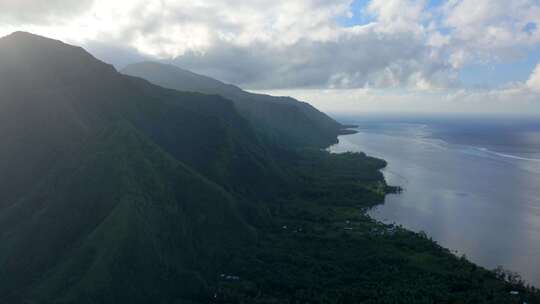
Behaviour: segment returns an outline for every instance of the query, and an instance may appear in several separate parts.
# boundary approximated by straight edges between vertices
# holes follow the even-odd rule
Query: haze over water
[[[373,217],[384,222],[395,222],[415,231],[424,231],[440,244],[468,257],[472,261],[490,269],[501,265],[507,269],[519,272],[527,282],[540,287],[540,119],[488,118],[468,117],[464,118],[438,117],[370,117],[348,118],[345,122],[358,124],[359,134],[340,136],[339,143],[329,148],[332,152],[363,151],[369,155],[385,159],[389,163],[384,173],[389,184],[402,186],[405,190],[400,195],[388,195],[384,204],[375,208],[370,212]]]

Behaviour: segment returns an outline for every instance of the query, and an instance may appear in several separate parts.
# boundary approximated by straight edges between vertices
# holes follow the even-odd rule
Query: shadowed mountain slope
[[[0,102],[0,135],[4,142],[0,149],[0,190],[1,206],[11,203],[14,197],[27,190],[27,185],[42,177],[53,163],[60,158],[64,152],[84,141],[85,137],[95,133],[118,119],[126,119],[176,158],[199,171],[208,178],[224,186],[241,192],[266,189],[264,179],[271,177],[278,178],[279,174],[257,137],[244,119],[238,115],[231,102],[220,97],[191,93],[183,93],[158,87],[143,80],[119,74],[112,67],[97,60],[80,48],[67,45],[60,42],[24,33],[16,33],[0,40],[0,88],[2,95]]]
[[[248,199],[252,193],[263,196],[279,185],[281,174],[249,125],[236,111],[232,103],[222,97],[168,90],[116,72],[112,66],[102,63],[80,48],[26,33],[19,32],[0,39],[0,136],[3,140],[0,150],[0,301],[15,303],[31,299],[43,304],[51,300],[71,303],[96,302],[100,303],[137,302],[146,303],[156,299],[195,298],[205,291],[210,269],[214,272],[227,256],[227,249],[256,238],[255,231],[242,217],[255,204]],[[129,284],[124,279],[139,273]]]
[[[334,143],[343,126],[307,103],[301,102],[289,97],[276,97],[268,95],[256,94],[244,91],[238,87],[170,65],[151,62],[144,62],[130,65],[123,69],[122,73],[143,78],[163,87],[184,91],[188,91],[220,95],[233,101],[239,112],[251,122],[253,126],[273,142],[281,144],[285,143],[300,146],[311,146],[324,147]]]
[[[55,299],[72,303],[84,303],[86,298],[90,301],[107,303],[113,299],[122,303],[148,303],[160,298],[195,297],[208,294],[205,278],[209,277],[208,270],[218,268],[227,256],[227,252],[255,238],[255,232],[242,218],[235,200],[222,189],[172,158],[126,122],[119,122],[92,138],[77,154],[56,167],[35,189],[0,215],[2,263],[2,271],[10,276],[2,276],[0,294],[9,300],[16,299],[18,294],[28,294],[42,300]]]

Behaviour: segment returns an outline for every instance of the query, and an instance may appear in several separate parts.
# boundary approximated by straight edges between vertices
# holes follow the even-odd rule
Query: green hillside
[[[240,114],[250,121],[253,126],[266,138],[275,144],[303,146],[308,145],[312,146],[325,147],[336,141],[336,136],[340,133],[343,126],[310,105],[288,97],[277,97],[261,94],[255,94],[244,91],[238,87],[170,65],[161,64],[152,62],[143,62],[127,66],[121,72],[128,75],[144,78],[155,84],[172,89],[220,95],[233,101]]]
[[[4,235],[0,250],[5,258],[3,270],[16,276],[2,276],[1,291],[7,290],[21,292],[16,286],[31,286],[38,298],[48,299],[53,298],[80,303],[87,297],[94,300],[105,297],[132,303],[143,303],[160,298],[204,292],[206,271],[219,267],[229,248],[255,239],[255,231],[243,221],[237,209],[235,200],[222,189],[172,158],[142,135],[128,123],[120,122],[103,131],[66,163],[59,166],[30,193],[2,214],[0,225]],[[176,284],[166,287],[170,278],[181,280],[187,285]],[[40,273],[48,273],[40,279]],[[129,276],[136,280],[126,281]]]
[[[0,261],[1,269],[0,299],[15,301],[34,289],[41,299],[78,299],[92,290],[80,291],[80,286],[95,286],[97,295],[104,292],[100,283],[107,279],[116,292],[112,297],[136,297],[132,290],[121,290],[119,281],[129,276],[128,272],[112,274],[108,272],[111,265],[119,262],[126,267],[148,271],[135,286],[141,287],[152,280],[158,289],[162,282],[154,280],[166,274],[195,282],[179,294],[191,293],[204,287],[208,269],[215,269],[230,244],[238,244],[254,238],[255,232],[242,218],[235,196],[253,192],[270,193],[272,188],[262,183],[268,179],[280,180],[280,174],[247,124],[235,111],[231,103],[218,97],[162,89],[146,82],[121,75],[80,49],[29,34],[18,33],[0,40],[0,55],[7,60],[0,67],[4,80],[15,76],[17,86],[3,86],[1,130],[8,145],[2,147],[3,188],[0,214],[1,240]],[[76,56],[88,64],[84,67],[73,67],[69,60],[63,61],[58,56]],[[36,50],[41,50],[58,60],[44,60]],[[66,277],[78,278],[68,284]],[[149,291],[140,289],[141,293],[149,295]],[[141,255],[129,256],[139,250]],[[80,69],[81,73],[74,73],[72,69]],[[52,72],[55,77],[44,77]],[[151,251],[144,254],[143,247]]]
[[[142,79],[120,74],[111,66],[99,61],[82,49],[31,34],[18,32],[0,39],[0,196],[0,303],[86,303],[90,304],[137,303],[521,303],[539,303],[539,291],[528,287],[514,276],[488,271],[452,254],[423,235],[373,221],[365,214],[368,208],[383,202],[385,194],[399,190],[387,185],[380,171],[386,162],[357,153],[331,154],[318,148],[331,134],[315,128],[304,143],[276,131],[271,137],[267,125],[259,125],[234,102],[219,96],[165,89]],[[318,121],[320,114],[297,108],[297,101],[282,101],[296,108],[289,118],[301,124],[298,135],[307,131],[305,122]],[[337,126],[330,141],[335,141]]]

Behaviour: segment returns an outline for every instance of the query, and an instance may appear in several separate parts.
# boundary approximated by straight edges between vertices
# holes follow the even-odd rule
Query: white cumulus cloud
[[[328,92],[323,95],[336,103],[353,98],[388,101],[388,105],[402,105],[396,100],[406,100],[410,105],[420,102],[425,109],[451,109],[450,102],[465,108],[464,100],[481,109],[490,100],[501,109],[507,109],[506,100],[525,102],[530,105],[538,101],[540,72],[538,66],[526,82],[509,84],[503,87],[480,90],[465,89],[459,81],[460,70],[470,64],[491,64],[516,60],[540,44],[540,2],[536,0],[450,0],[437,5],[425,0],[371,0],[359,11],[353,11],[352,0],[83,0],[0,0],[0,36],[16,30],[24,30],[82,45],[101,58],[119,66],[142,60],[162,60],[248,88],[261,90],[296,89],[306,92]],[[363,15],[361,24],[345,26],[340,21]],[[376,90],[390,90],[380,95]]]
[[[532,90],[540,92],[540,62],[539,65],[538,63],[528,79],[526,83],[527,88],[531,89]]]

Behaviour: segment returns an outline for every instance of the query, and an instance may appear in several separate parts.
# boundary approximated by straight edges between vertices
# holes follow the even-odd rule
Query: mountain
[[[214,272],[227,256],[228,248],[256,239],[256,232],[244,215],[257,207],[250,197],[263,197],[278,188],[283,176],[247,121],[238,114],[232,102],[219,96],[180,92],[159,87],[144,80],[120,74],[112,66],[99,61],[82,49],[21,31],[0,39],[0,133],[3,143],[0,147],[0,302],[18,303],[26,301],[80,303],[105,297],[108,302],[147,303],[157,299],[192,298],[206,293],[209,268]],[[140,273],[134,280],[126,281],[135,272]]]
[[[210,275],[205,271],[218,267],[230,248],[235,248],[256,237],[254,229],[244,222],[233,198],[222,189],[165,153],[127,122],[118,122],[88,141],[74,157],[65,158],[66,162],[55,167],[52,172],[14,205],[3,212],[0,217],[3,280],[0,294],[5,302],[14,302],[21,293],[40,303],[54,299],[54,302],[81,303],[84,295],[87,301],[108,302],[113,299],[118,303],[147,303],[160,298],[195,298],[208,292],[204,278]]]
[[[278,175],[263,146],[249,125],[236,111],[231,102],[220,97],[166,90],[142,80],[117,73],[112,66],[99,61],[80,48],[25,33],[16,33],[0,40],[0,70],[2,98],[0,102],[0,134],[5,141],[0,151],[0,170],[5,173],[6,180],[0,178],[2,202],[9,201],[8,193],[17,193],[30,176],[37,178],[44,174],[54,161],[60,151],[82,142],[85,137],[96,132],[109,123],[122,119],[129,121],[176,158],[195,168],[208,178],[220,183],[236,182],[231,187],[257,183],[258,178]],[[264,182],[260,181],[257,189],[263,187]]]
[[[26,304],[209,303],[515,303],[540,303],[540,292],[526,286],[512,272],[491,272],[458,257],[423,235],[374,221],[366,213],[369,208],[384,201],[385,194],[399,189],[387,186],[381,171],[387,162],[359,153],[332,154],[313,146],[321,137],[314,136],[302,146],[297,140],[291,149],[286,149],[293,139],[276,137],[269,143],[269,127],[247,119],[236,103],[221,96],[182,92],[161,87],[142,79],[118,73],[113,67],[98,60],[82,49],[32,34],[18,32],[0,39],[0,232],[0,303]],[[302,127],[312,118],[291,102]],[[286,109],[274,106],[288,103],[264,102],[271,114]]]
[[[307,103],[298,101],[289,97],[277,97],[247,92],[234,85],[226,84],[220,81],[182,69],[173,65],[169,65],[152,62],[143,62],[127,66],[121,72],[128,75],[144,78],[151,82],[164,87],[178,90],[220,95],[233,101],[239,112],[266,138],[279,143],[284,143],[288,145],[325,147],[335,142],[337,136],[345,127]]]

